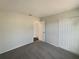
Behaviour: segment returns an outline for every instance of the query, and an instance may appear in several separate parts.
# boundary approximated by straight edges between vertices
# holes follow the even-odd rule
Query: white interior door
[[[42,38],[41,38],[44,42],[45,40],[45,21],[41,21],[40,23],[41,25],[40,29],[41,35]]]
[[[44,41],[45,39],[45,22],[44,21],[36,20],[34,22],[34,37],[38,37],[40,41],[41,40]]]

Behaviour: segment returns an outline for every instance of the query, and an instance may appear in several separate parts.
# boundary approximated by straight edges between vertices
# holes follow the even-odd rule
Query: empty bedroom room
[[[0,59],[79,59],[79,1],[77,0],[0,0]]]

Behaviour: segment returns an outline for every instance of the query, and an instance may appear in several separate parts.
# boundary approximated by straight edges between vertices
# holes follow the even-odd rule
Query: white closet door
[[[59,45],[60,47],[75,53],[78,54],[79,54],[78,49],[79,51],[78,45],[79,47],[79,18],[68,18],[66,19],[60,20],[59,25]]]

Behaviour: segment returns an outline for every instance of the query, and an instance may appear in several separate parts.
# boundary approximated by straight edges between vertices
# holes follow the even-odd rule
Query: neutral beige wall
[[[46,20],[46,41],[54,45],[65,49],[75,53],[78,54],[79,54],[79,9],[78,8],[73,10],[72,10],[58,14],[46,17],[41,18],[41,19]]]
[[[33,34],[34,34],[33,31],[33,24],[34,20],[38,20],[38,18],[34,17],[21,14],[9,12],[5,12],[1,11],[0,14],[0,53],[2,53],[10,50],[21,46],[32,42]]]

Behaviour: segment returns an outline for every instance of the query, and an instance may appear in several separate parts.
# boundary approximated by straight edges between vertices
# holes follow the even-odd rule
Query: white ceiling
[[[29,13],[33,15],[34,16],[40,17],[47,16],[58,13],[68,10],[72,9],[76,7],[79,7],[79,0],[0,0],[0,10],[5,10],[6,12],[6,10],[18,12]]]

